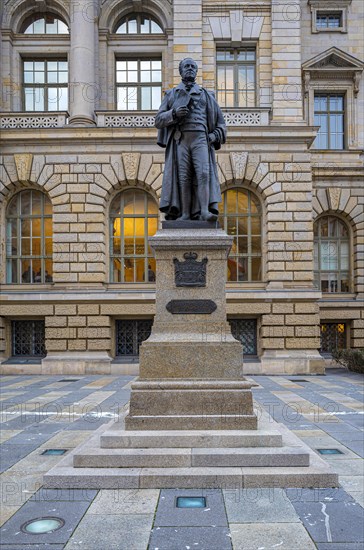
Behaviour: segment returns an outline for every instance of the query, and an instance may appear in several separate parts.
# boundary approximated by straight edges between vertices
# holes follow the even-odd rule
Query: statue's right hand
[[[189,112],[189,110],[187,106],[182,106],[176,109],[176,117],[178,118],[182,118],[186,116]]]

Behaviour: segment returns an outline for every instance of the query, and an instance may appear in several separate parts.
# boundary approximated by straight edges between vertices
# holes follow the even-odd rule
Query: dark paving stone
[[[133,377],[120,377],[116,380],[110,381],[110,383],[104,386],[103,386],[102,390],[105,391],[116,391],[123,390],[123,387],[127,384],[132,380],[135,378]],[[127,389],[123,391],[129,391],[131,390]]]
[[[104,424],[110,421],[110,418],[106,418],[88,417],[82,418],[82,417],[70,424],[64,429],[69,430],[95,430]]]
[[[304,525],[314,542],[336,542],[341,543],[356,542],[354,543],[364,542],[364,510],[357,502],[328,502],[324,500],[320,502],[303,502],[291,501],[294,507]]]
[[[353,414],[348,416],[344,418],[346,418],[346,422],[351,425],[358,428],[364,429],[364,415],[357,415]]]
[[[20,545],[2,545],[1,543],[1,550],[55,550],[63,550],[64,546],[63,544],[42,544]]]
[[[334,434],[337,432],[344,432],[349,435],[350,434],[357,435],[361,437],[364,435],[363,431],[358,428],[354,426],[350,425],[343,421],[333,423],[331,422],[317,422],[316,425],[319,428],[330,433]]]
[[[363,544],[359,543],[318,543],[316,546],[318,550],[363,550]]]
[[[285,489],[287,496],[292,503],[297,502],[352,502],[354,501],[353,497],[340,487],[341,488],[289,488]]]
[[[54,501],[59,502],[87,502],[91,503],[96,496],[98,492],[97,490],[89,489],[60,489],[41,488],[28,500],[32,501],[43,502],[50,502]]]
[[[182,526],[186,527],[199,526],[201,527],[214,525],[219,526],[228,526],[222,491],[218,489],[192,490],[187,490],[165,489],[161,491],[155,519],[154,527],[161,527]],[[175,504],[177,496],[193,496],[206,497],[206,508],[177,508]]]
[[[90,504],[90,501],[64,502],[56,502],[58,501],[46,502],[28,501],[8,520],[0,530],[0,539],[3,544],[15,544],[22,545],[41,544],[66,543],[83,516]],[[21,525],[29,520],[42,517],[50,517],[61,518],[65,521],[65,525],[53,533],[37,535],[33,534],[28,534],[21,531]]]
[[[151,550],[186,550],[186,548],[204,550],[232,550],[230,534],[228,528],[211,526],[209,527],[178,527],[174,528],[168,527],[154,528],[150,539],[148,549]]]
[[[29,433],[28,431],[24,431],[11,438],[6,441],[5,445],[34,445],[34,449],[38,447],[49,439],[55,434],[51,433],[41,433],[41,428],[39,428],[39,433],[35,432]]]
[[[354,452],[359,456],[364,459],[364,442],[362,441],[346,441],[338,440],[349,449]]]
[[[21,430],[27,427],[38,425],[46,419],[49,418],[49,415],[40,415],[35,412],[34,414],[24,414],[10,420],[10,419],[0,424],[0,430]]]
[[[60,423],[45,422],[41,422],[36,425],[27,427],[24,431],[23,433],[32,434],[48,434],[53,435],[55,434],[63,429],[63,425]]]
[[[33,451],[38,447],[38,443],[30,444],[23,444],[19,445],[3,443],[1,447],[0,471],[3,472],[9,468]]]

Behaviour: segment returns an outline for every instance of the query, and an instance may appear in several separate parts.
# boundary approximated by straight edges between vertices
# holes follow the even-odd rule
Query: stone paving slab
[[[35,443],[29,444],[10,444],[7,442],[1,445],[1,454],[0,469],[1,473],[7,470],[12,466],[18,462],[31,452],[39,446]]]
[[[316,546],[317,550],[363,550],[363,546],[360,542],[359,544],[355,543],[317,543]]]
[[[328,502],[293,502],[294,507],[305,527],[315,542],[332,542],[343,543],[352,542],[364,544],[364,511],[362,507],[354,501],[348,502]]]
[[[45,543],[49,544],[58,543],[66,543],[87,509],[91,503],[86,501],[68,502],[67,503],[54,501],[50,502],[44,502],[28,501],[25,505],[7,521],[0,530],[0,539],[2,543],[26,545],[26,544]],[[39,535],[24,533],[21,529],[22,524],[32,519],[40,518],[41,517],[51,517],[62,518],[65,522],[64,526],[52,533]]]
[[[32,537],[31,545],[12,541],[1,546],[1,550],[28,550],[36,548],[60,550],[66,543],[68,548],[84,548],[88,550],[129,550],[129,521],[125,520],[120,534],[118,518],[143,518],[154,514],[158,499],[159,489],[139,489],[137,483],[132,490],[120,488],[99,491],[86,489],[40,489],[42,476],[34,472],[52,464],[47,460],[40,464],[39,453],[45,448],[70,448],[82,443],[92,434],[96,436],[99,419],[86,414],[63,416],[56,414],[39,415],[39,412],[76,411],[85,403],[89,412],[92,402],[96,413],[101,405],[103,413],[115,415],[119,405],[128,398],[132,376],[111,377],[108,385],[105,376],[80,376],[77,382],[61,383],[62,376],[24,376],[1,377],[7,387],[2,403],[7,405],[10,399],[8,412],[3,412],[2,441],[12,445],[21,445],[28,439],[39,447],[15,463],[1,477],[1,522],[14,521],[30,502],[39,505],[59,506],[63,512],[70,504],[88,506],[84,517],[78,519],[78,528],[83,524],[85,542],[80,545],[81,537],[67,542],[37,545]],[[361,472],[347,465],[349,454],[352,462],[360,459],[364,433],[362,426],[363,415],[358,414],[363,402],[363,381],[360,375],[338,369],[328,371],[325,377],[304,377],[309,383],[296,384],[284,376],[265,376],[251,377],[261,385],[253,390],[255,399],[266,405],[269,411],[281,419],[288,430],[296,430],[295,434],[305,442],[311,437],[326,438],[332,447],[345,449],[346,455],[329,459],[313,454],[319,460],[342,469],[345,475],[340,475],[341,488],[305,489],[286,489],[289,506],[318,506],[336,504],[338,511],[344,505],[346,510],[340,514],[346,518],[344,542],[315,542],[319,550],[361,550],[364,544],[352,542],[345,534],[350,531],[351,522],[360,523],[351,511],[364,505],[364,480]],[[287,523],[270,520],[275,504],[267,498],[266,504],[260,507],[257,521],[230,523],[230,528],[243,532],[241,546],[235,545],[233,550],[245,550],[248,541],[255,550],[261,546],[297,550],[314,548],[309,531],[296,519]],[[159,549],[175,550],[175,543],[185,550],[189,541],[199,541],[190,537],[192,530],[198,530],[201,536],[205,527],[156,527],[152,533],[158,533]],[[208,550],[224,550],[225,538],[218,538],[218,530],[228,527],[216,527],[212,541],[206,532],[199,545],[191,545],[191,549],[198,548]],[[134,550],[146,550],[153,519],[142,524],[136,520],[130,526],[136,529],[141,542]],[[338,401],[336,409],[350,414],[328,416],[328,404],[336,401],[326,396],[334,391]],[[93,545],[89,535],[95,535],[95,519],[99,518],[98,531],[103,527],[104,537]],[[287,407],[287,401],[313,409],[311,415],[303,414],[305,407],[297,413],[294,406]],[[245,529],[250,525],[256,535],[256,545]],[[64,456],[52,460],[70,460],[71,450]],[[228,500],[236,487],[226,490]],[[351,411],[346,405],[347,396],[351,398]],[[317,414],[317,405],[323,409],[324,414]],[[231,549],[230,537],[226,537],[228,544],[227,548]],[[22,416],[18,403],[27,414]],[[265,536],[261,529],[269,525]],[[122,425],[114,422],[115,428],[119,430]],[[277,392],[286,402],[270,392]],[[99,429],[103,431],[107,424],[103,424]],[[241,488],[242,493],[251,489]],[[123,404],[118,412],[123,413]],[[129,478],[135,480],[136,473]],[[9,415],[12,411],[19,416]],[[43,439],[47,433],[50,439]],[[113,520],[103,520],[112,516]],[[110,396],[102,401],[104,395]]]
[[[336,487],[334,488],[289,488],[285,489],[286,494],[288,498],[292,503],[297,502],[353,502],[353,497],[349,494],[341,487]]]
[[[140,514],[134,515],[130,514],[123,516],[119,514],[111,515],[107,515],[87,514],[80,523],[74,533],[65,547],[65,550],[69,550],[77,548],[87,550],[143,550],[147,548],[149,538],[153,520],[153,514]]]
[[[257,489],[227,490],[223,490],[227,515],[229,523],[256,523],[260,522],[269,523],[278,523],[282,522],[287,523],[300,522],[295,510],[283,489],[271,488],[272,489],[262,488]]]
[[[209,527],[160,527],[154,528],[149,544],[148,550],[187,550],[185,548],[203,550],[232,550],[231,538],[228,528],[224,527],[211,526]]]
[[[64,544],[43,544],[19,545],[15,545],[11,544],[9,545],[1,545],[1,550],[63,550],[64,546]]]
[[[234,550],[253,550],[275,548],[282,550],[315,550],[316,547],[303,525],[299,523],[256,523],[236,524],[232,523],[230,526],[233,546]]]
[[[134,489],[130,490],[116,489],[110,490],[100,490],[96,498],[88,511],[89,514],[99,514],[103,515],[110,514],[118,514],[122,515],[137,514],[154,514],[158,501],[160,491],[153,489]]]
[[[226,515],[222,491],[218,489],[202,490],[165,489],[161,490],[160,497],[154,524],[154,529],[157,527],[207,527],[213,525],[219,527],[227,527],[228,523]],[[206,497],[206,508],[191,508],[189,509],[176,507],[176,500],[178,496],[201,497]]]

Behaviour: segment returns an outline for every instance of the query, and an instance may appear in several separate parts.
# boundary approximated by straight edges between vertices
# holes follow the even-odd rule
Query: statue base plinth
[[[125,418],[125,430],[253,430],[257,428],[257,420],[253,410],[251,383],[244,380],[242,346],[232,335],[230,326],[226,319],[225,283],[226,279],[226,262],[232,239],[223,230],[213,227],[207,222],[198,222],[188,220],[176,229],[168,227],[179,222],[164,222],[164,228],[149,240],[155,252],[157,267],[156,296],[156,314],[151,336],[140,348],[140,377],[132,386],[129,414]],[[191,225],[187,229],[184,224]]]

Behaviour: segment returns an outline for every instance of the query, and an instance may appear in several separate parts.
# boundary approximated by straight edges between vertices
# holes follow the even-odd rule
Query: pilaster
[[[295,124],[303,121],[302,84],[301,69],[301,8],[299,0],[272,0],[272,124]]]
[[[191,0],[187,2],[184,0],[176,0],[173,2],[174,10],[174,26],[173,49],[174,62],[173,65],[173,85],[177,85],[180,81],[180,77],[178,67],[181,60],[187,57],[192,57],[197,63],[199,67],[199,72],[197,76],[198,83],[202,84],[202,34],[201,30],[202,26],[202,0]]]

